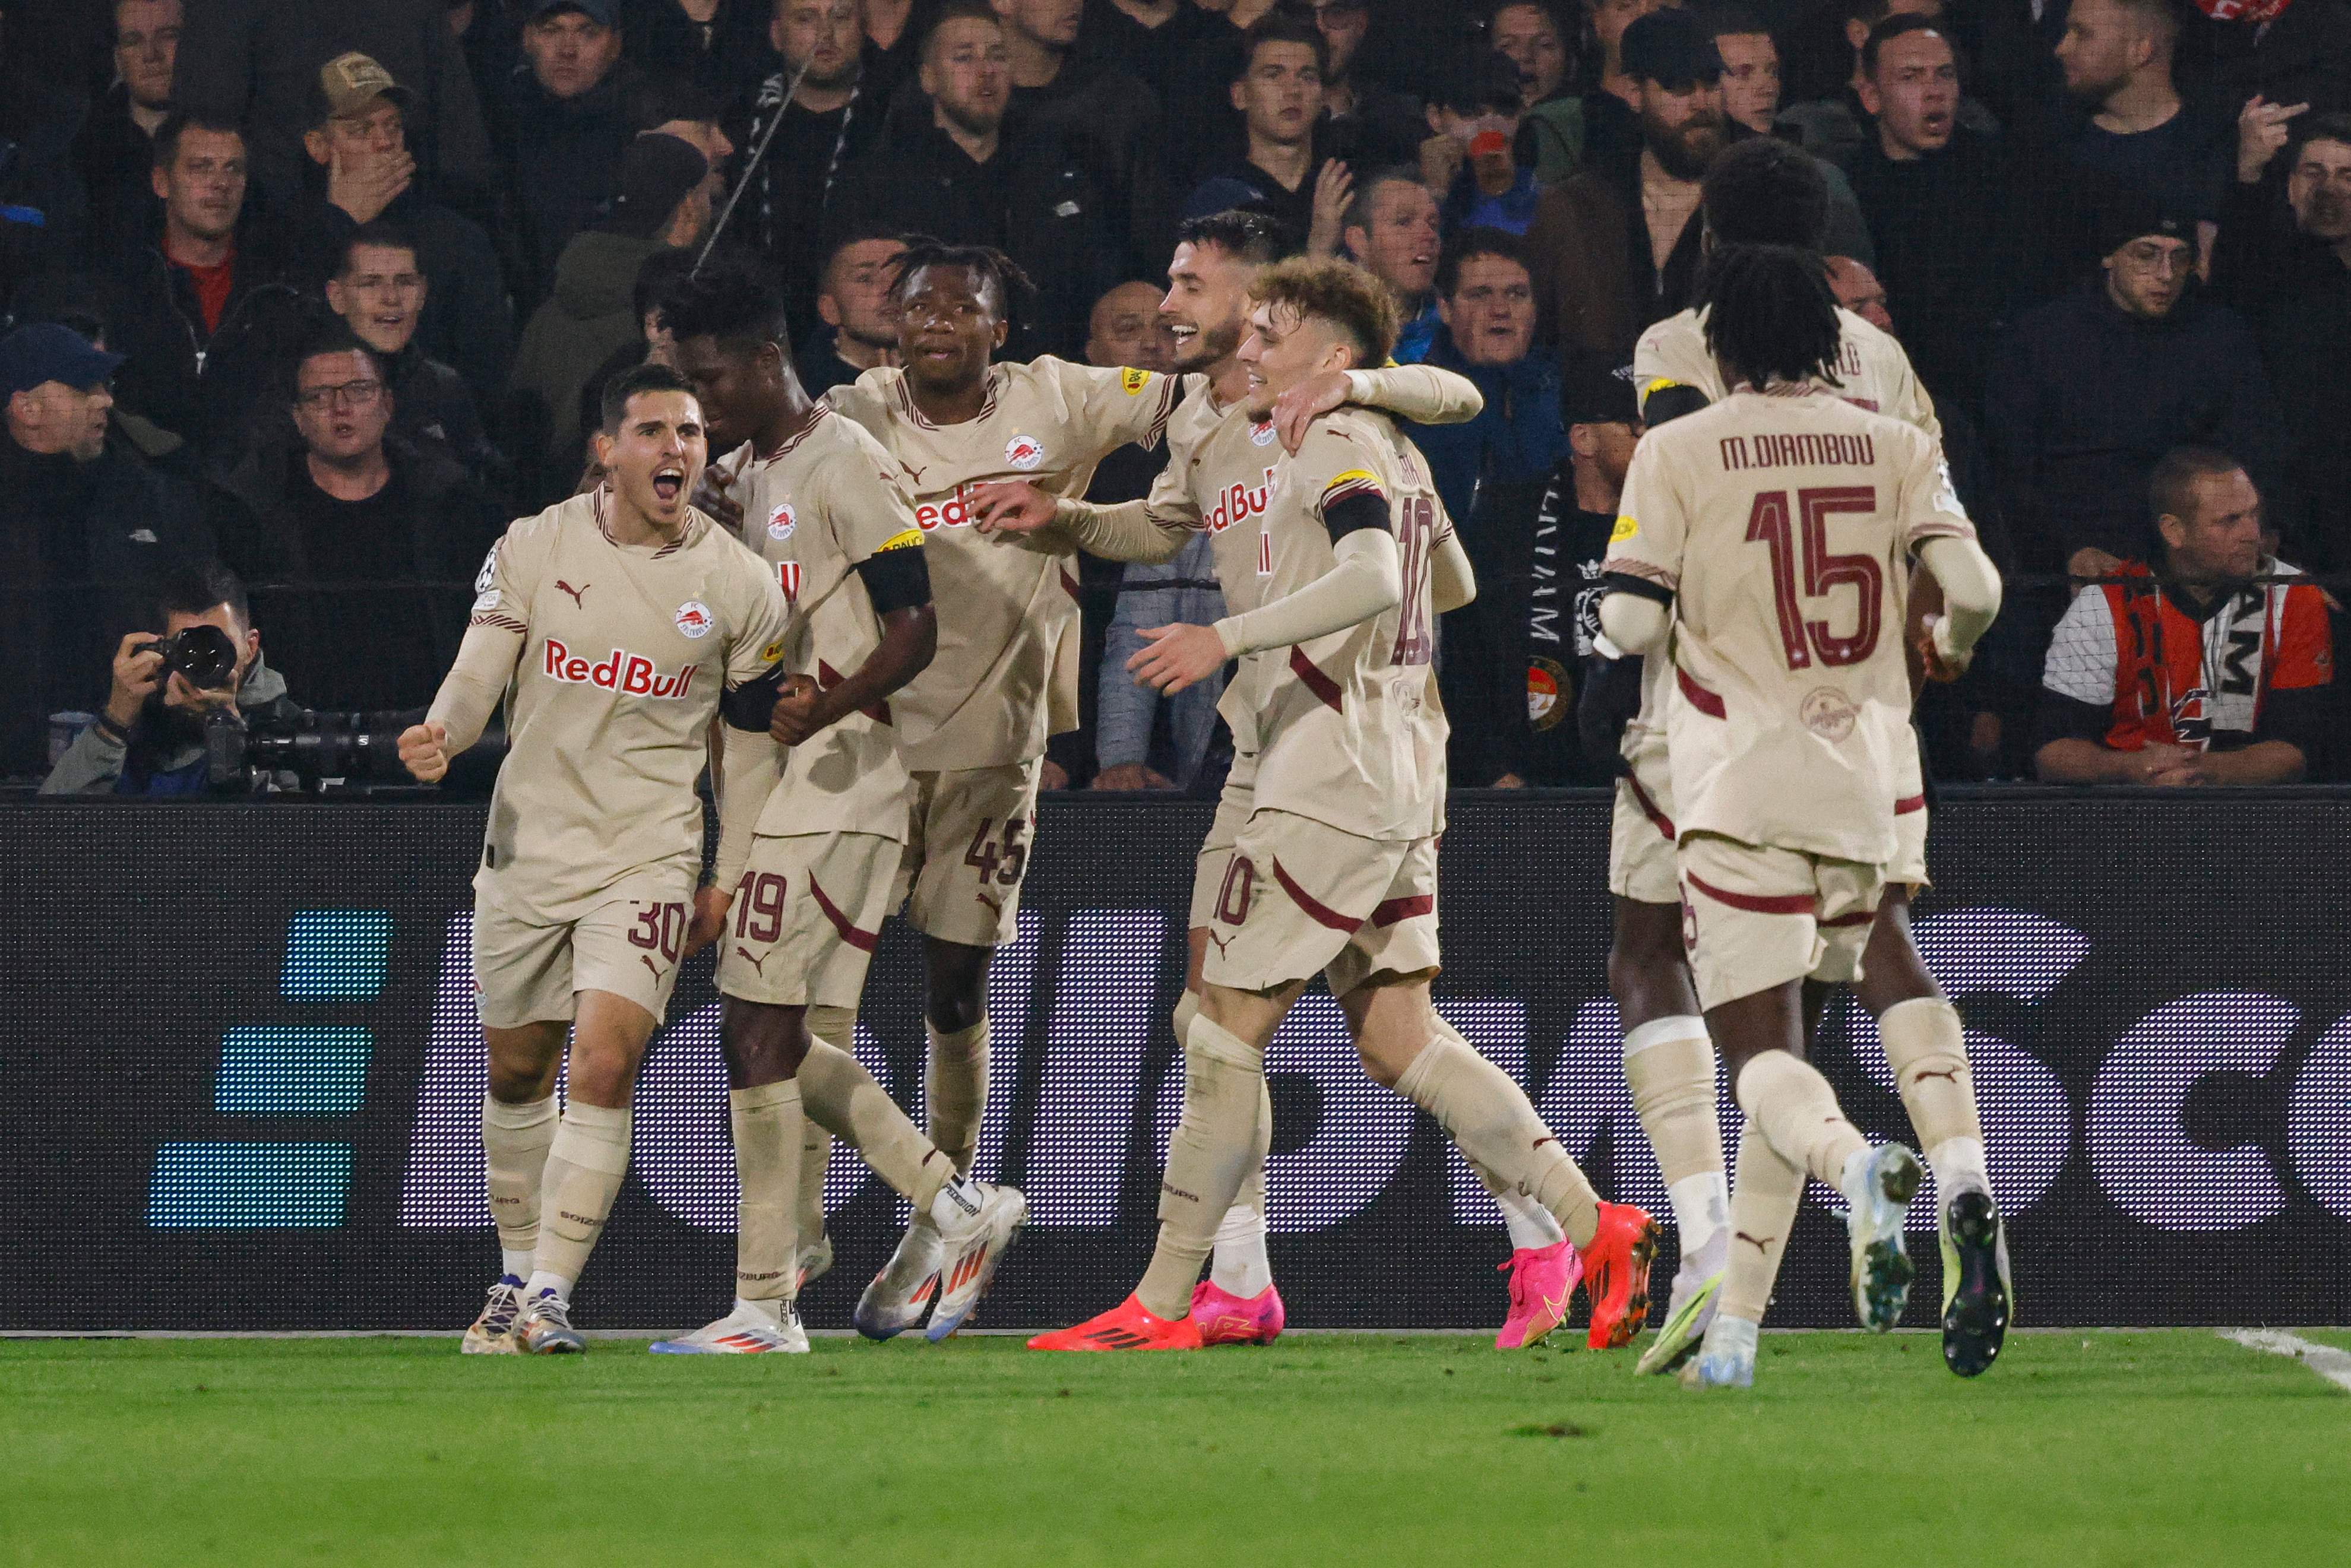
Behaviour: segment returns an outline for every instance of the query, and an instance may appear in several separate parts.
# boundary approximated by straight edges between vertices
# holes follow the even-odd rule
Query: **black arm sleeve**
[[[790,674],[779,663],[762,675],[724,693],[720,704],[720,714],[727,727],[753,733],[767,733],[784,683]]]
[[[1624,591],[1668,607],[1674,602],[1675,596],[1672,591],[1658,583],[1628,573],[1613,572],[1604,574],[1601,580],[1605,592]]]
[[[1709,400],[1700,389],[1682,383],[1675,382],[1658,387],[1644,395],[1641,410],[1645,424],[1652,429],[1673,419],[1696,412],[1708,405]]]
[[[2279,690],[2273,688],[2264,695],[2256,727],[2247,744],[2277,740],[2295,746],[2303,754],[2306,763],[2315,759],[2316,748],[2329,731],[2335,693],[2328,685]]]
[[[1368,528],[1388,532],[1391,526],[1387,500],[1376,492],[1364,491],[1347,495],[1323,507],[1323,519],[1333,545],[1352,532]]]
[[[877,616],[885,616],[896,611],[931,603],[933,596],[926,561],[920,549],[897,549],[882,551],[857,564],[856,570],[864,583]]]

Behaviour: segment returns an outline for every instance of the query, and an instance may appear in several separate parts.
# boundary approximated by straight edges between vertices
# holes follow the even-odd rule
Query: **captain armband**
[[[864,584],[877,617],[930,603],[934,596],[919,534],[910,529],[889,539],[855,568]]]
[[[768,730],[775,706],[779,698],[784,684],[791,675],[779,662],[761,675],[725,692],[719,705],[722,718],[729,727],[763,735]]]

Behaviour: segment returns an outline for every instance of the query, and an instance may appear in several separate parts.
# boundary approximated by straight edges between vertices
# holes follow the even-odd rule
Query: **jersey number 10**
[[[1873,487],[1863,486],[1799,489],[1792,510],[1801,548],[1792,540],[1790,492],[1779,490],[1759,492],[1753,500],[1745,541],[1763,543],[1769,548],[1776,616],[1789,668],[1806,669],[1815,662],[1827,666],[1855,665],[1875,652],[1881,630],[1884,576],[1879,561],[1868,556],[1831,554],[1827,543],[1827,518],[1835,514],[1872,514],[1877,509]],[[1850,584],[1859,594],[1857,625],[1851,634],[1834,634],[1826,619],[1806,620],[1806,601],[1823,600],[1834,589]]]

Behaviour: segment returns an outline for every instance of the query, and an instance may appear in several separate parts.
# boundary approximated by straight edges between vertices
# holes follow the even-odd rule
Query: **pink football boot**
[[[1494,1343],[1499,1349],[1518,1349],[1539,1343],[1561,1325],[1583,1272],[1583,1261],[1573,1246],[1563,1239],[1545,1248],[1515,1249],[1510,1260],[1497,1270],[1510,1272],[1510,1312]]]
[[[1204,1345],[1251,1343],[1270,1344],[1281,1333],[1286,1319],[1284,1306],[1277,1288],[1270,1284],[1255,1297],[1243,1299],[1221,1289],[1206,1279],[1195,1288],[1189,1317],[1198,1327]]]

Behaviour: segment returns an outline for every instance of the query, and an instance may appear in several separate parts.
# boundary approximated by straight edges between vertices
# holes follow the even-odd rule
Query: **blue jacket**
[[[1462,357],[1447,330],[1440,329],[1425,362],[1458,372],[1473,382],[1487,400],[1484,410],[1468,423],[1444,426],[1405,425],[1405,429],[1426,458],[1448,513],[1461,525],[1471,520],[1479,484],[1540,480],[1548,476],[1567,454],[1567,440],[1562,422],[1560,371],[1553,357],[1535,351],[1510,366],[1472,366]]]

